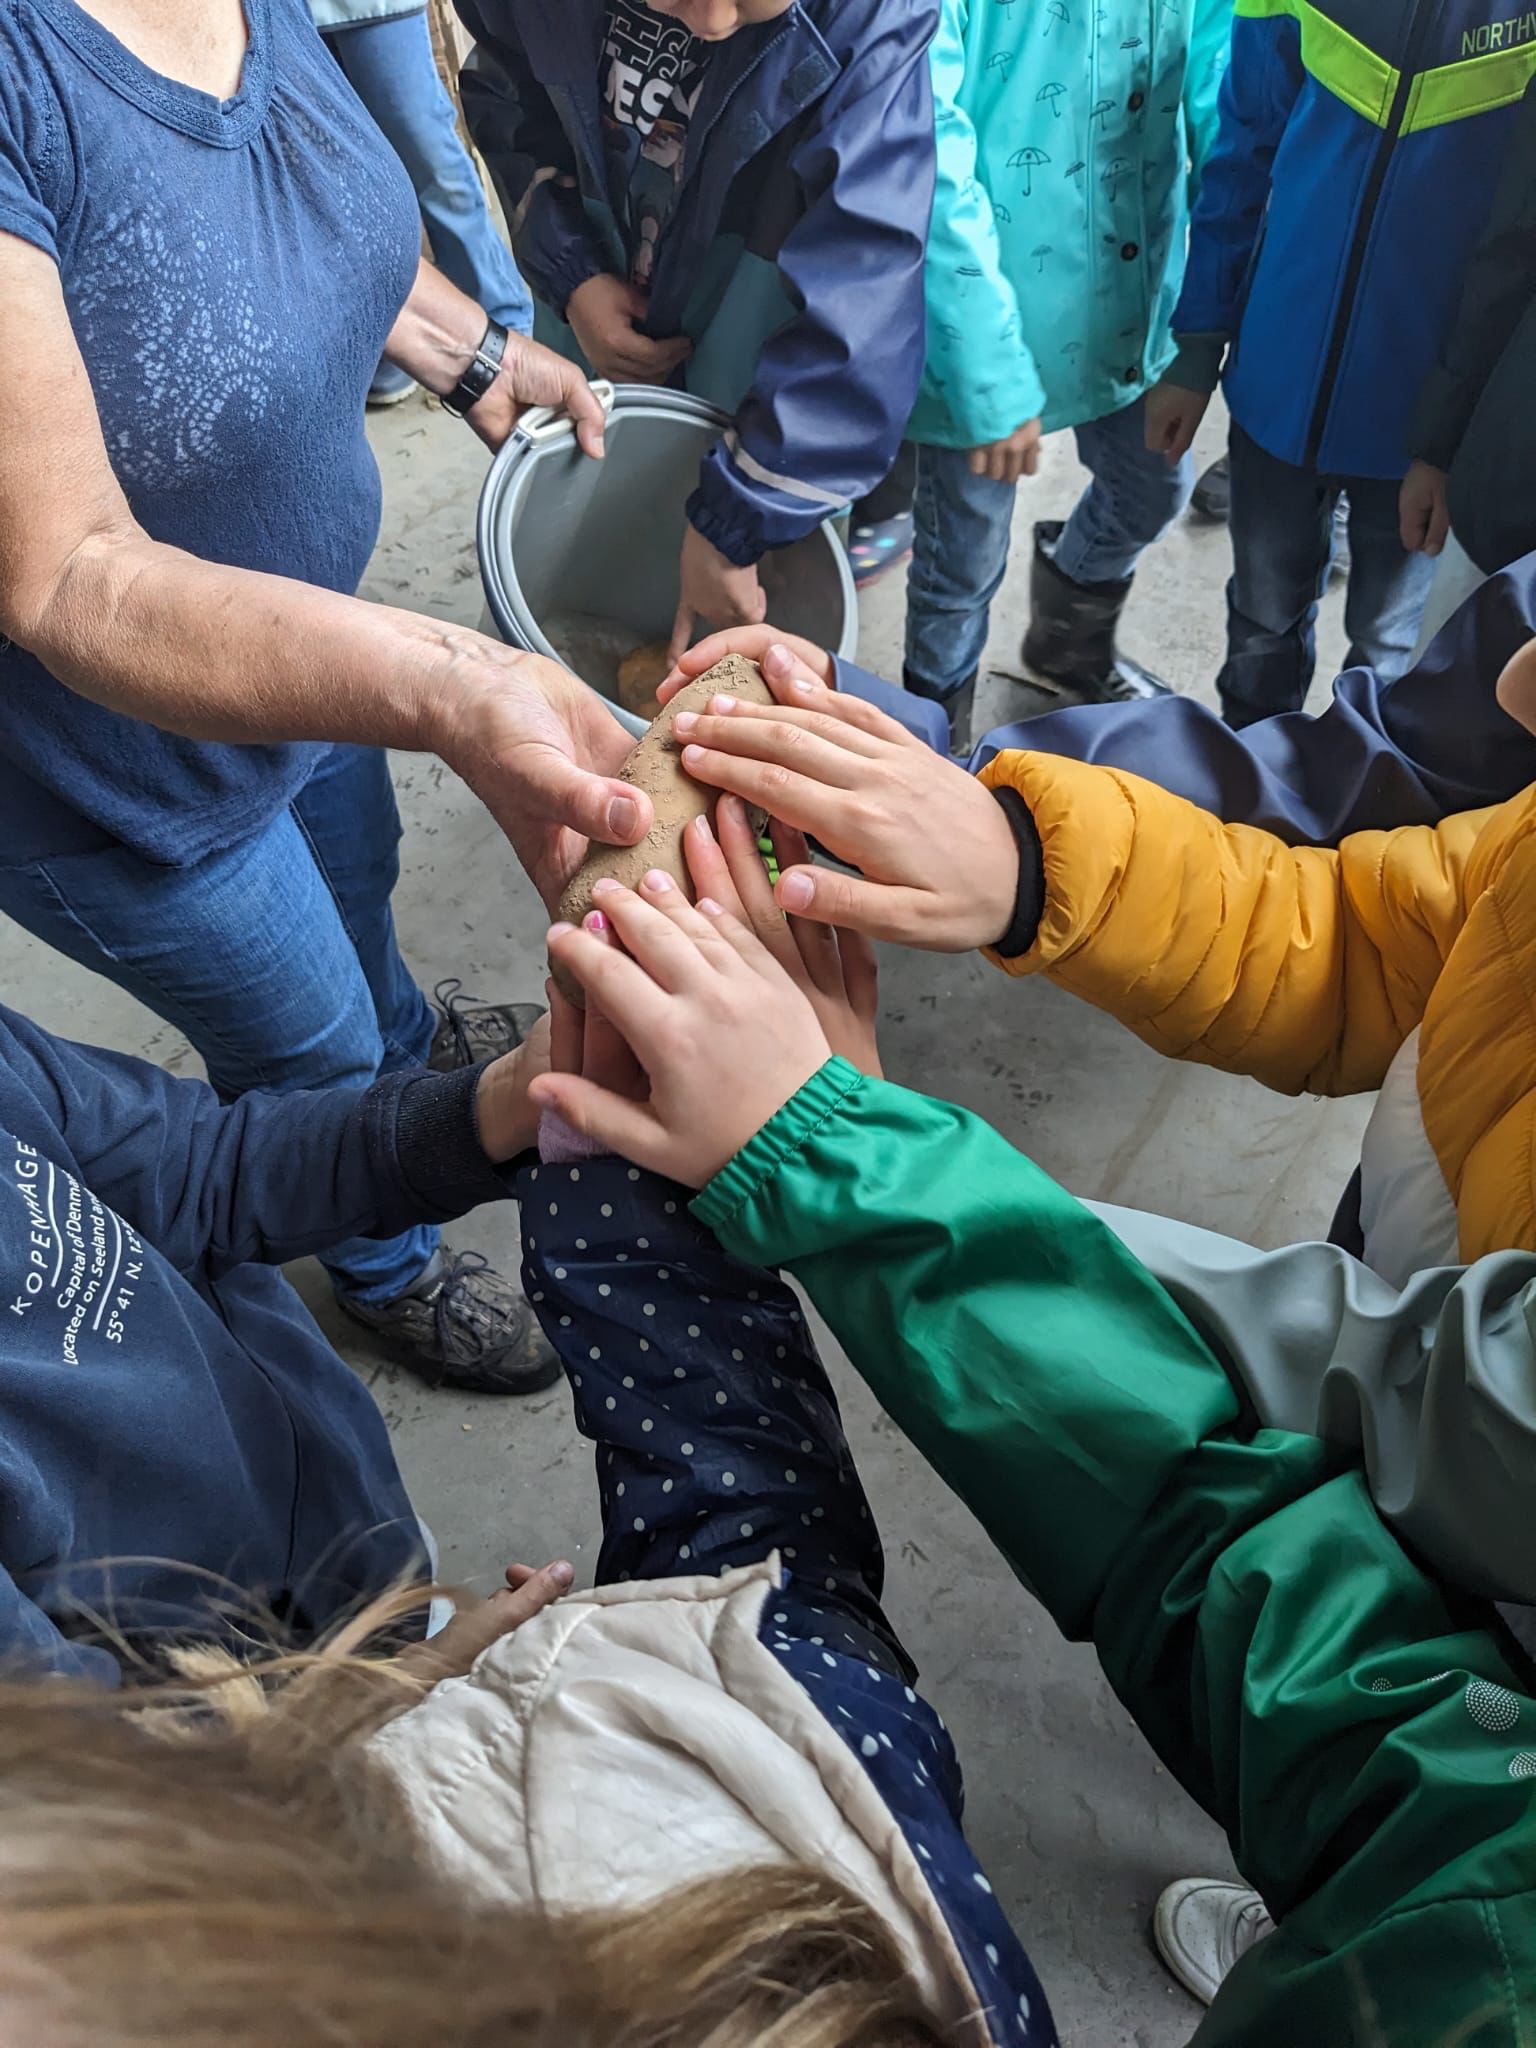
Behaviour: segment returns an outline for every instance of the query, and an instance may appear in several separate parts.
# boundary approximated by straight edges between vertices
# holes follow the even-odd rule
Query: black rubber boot
[[[1085,702],[1145,700],[1172,693],[1166,683],[1116,649],[1116,630],[1132,585],[1131,579],[1089,585],[1075,582],[1058,569],[1052,555],[1063,530],[1063,522],[1037,523],[1031,578],[1032,620],[1023,645],[1023,664]]]
[[[910,671],[904,671],[904,686],[910,694],[941,705],[948,716],[950,727],[950,753],[952,758],[967,759],[973,748],[972,729],[975,691],[977,679],[976,672],[947,693],[913,675]]]

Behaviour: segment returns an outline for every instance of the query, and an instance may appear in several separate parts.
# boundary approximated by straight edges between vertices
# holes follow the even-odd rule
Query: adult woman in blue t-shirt
[[[596,698],[560,670],[445,624],[353,598],[378,532],[381,487],[363,429],[365,393],[381,354],[462,409],[484,441],[499,446],[525,403],[566,405],[590,454],[601,453],[602,409],[571,367],[514,334],[498,373],[485,312],[419,260],[419,216],[408,178],[314,29],[304,0],[62,0],[0,0],[0,908],[50,944],[109,976],[187,1034],[225,1094],[356,1081],[430,1055],[436,1018],[398,953],[389,906],[400,826],[382,747],[436,752],[482,795],[540,886],[552,891],[586,833],[628,843],[650,827],[648,801],[612,778],[628,743]],[[329,1254],[341,1302],[431,1381],[518,1392],[556,1373],[517,1291],[486,1269],[444,1257],[430,1229],[381,1243],[358,1239]]]

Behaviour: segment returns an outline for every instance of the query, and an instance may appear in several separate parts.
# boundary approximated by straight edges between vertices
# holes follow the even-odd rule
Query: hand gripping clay
[[[592,886],[607,877],[634,889],[652,868],[666,872],[692,899],[693,893],[683,848],[683,832],[693,818],[706,813],[712,821],[718,792],[694,781],[682,767],[680,746],[673,734],[673,722],[679,711],[705,712],[712,698],[723,693],[747,702],[770,704],[775,701],[756,663],[732,654],[678,692],[635,745],[619,777],[651,797],[655,821],[645,839],[631,848],[594,844],[561,898],[556,919],[579,926],[593,907]],[[571,999],[580,1001],[580,991],[555,969],[556,982]]]

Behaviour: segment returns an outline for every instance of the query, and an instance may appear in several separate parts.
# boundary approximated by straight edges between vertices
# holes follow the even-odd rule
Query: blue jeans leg
[[[1338,481],[1275,459],[1233,422],[1230,432],[1231,534],[1235,570],[1228,586],[1228,648],[1217,686],[1226,722],[1239,728],[1267,716],[1302,709],[1315,668],[1315,620],[1329,572]]]
[[[449,279],[506,327],[525,334],[532,330],[532,298],[492,219],[477,171],[458,135],[453,105],[437,71],[425,12],[328,32],[327,39],[351,85],[402,161],[414,185],[434,261]]]
[[[908,675],[944,695],[976,674],[987,644],[991,607],[1008,568],[1017,487],[971,475],[968,452],[922,445],[917,449],[914,550],[909,578],[905,665]]]
[[[436,1023],[435,1015],[400,954],[392,910],[392,895],[399,878],[398,848],[402,831],[387,755],[382,749],[339,745],[331,750],[294,802],[293,812],[330,891],[368,984],[383,1045],[382,1072],[426,1063]]]
[[[1402,548],[1399,523],[1399,485],[1392,481],[1351,479],[1346,482],[1351,563],[1345,600],[1345,622],[1350,642],[1347,666],[1372,668],[1383,683],[1396,680],[1410,666],[1437,563],[1434,558]]]
[[[1119,583],[1130,577],[1143,550],[1158,539],[1186,508],[1195,482],[1191,458],[1171,467],[1163,456],[1148,449],[1145,440],[1145,403],[1141,399],[1121,410],[1080,425],[1074,434],[1080,459],[1092,477],[1067,522],[1053,555],[1057,567],[1072,581],[1083,584]]]
[[[119,846],[0,869],[0,909],[44,942],[125,989],[185,1035],[202,1057],[214,1087],[227,1100],[256,1087],[276,1091],[367,1084],[387,1062],[377,1009],[356,943],[296,814],[285,810],[262,831],[189,867],[158,866]],[[355,1239],[332,1250],[324,1260],[339,1291],[370,1302],[391,1299],[419,1274],[436,1249],[437,1231],[422,1227],[385,1241]],[[389,832],[393,801],[388,817],[352,811],[352,829],[360,839]],[[392,1048],[392,1064],[412,1050]],[[401,1029],[410,1035],[402,1004]]]

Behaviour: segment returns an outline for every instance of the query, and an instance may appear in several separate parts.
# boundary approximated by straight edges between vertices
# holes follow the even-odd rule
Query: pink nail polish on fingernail
[[[605,932],[609,929],[609,921],[602,912],[594,910],[588,914],[584,921],[584,927],[589,933],[598,934]]]

